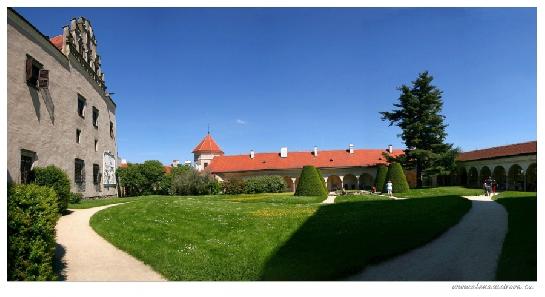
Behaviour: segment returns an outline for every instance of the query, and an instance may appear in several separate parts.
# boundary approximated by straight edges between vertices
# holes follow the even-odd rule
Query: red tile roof
[[[537,141],[529,141],[531,142],[520,143],[477,150],[470,151],[459,154],[458,161],[466,161],[495,158],[502,157],[512,156],[526,154],[537,154]]]
[[[60,50],[62,50],[63,44],[63,37],[62,35],[58,35],[51,38],[50,37],[50,42],[56,47]]]
[[[235,172],[246,171],[268,170],[297,169],[307,165],[311,165],[319,168],[372,166],[387,163],[382,155],[385,150],[377,149],[355,149],[352,155],[346,150],[339,150],[319,151],[318,155],[314,156],[312,152],[289,152],[287,158],[281,158],[279,153],[255,153],[254,159],[250,159],[250,155],[242,155],[216,156],[208,167],[211,173]],[[394,150],[392,155],[396,156],[402,154],[403,150]]]
[[[210,134],[207,134],[200,143],[196,146],[192,152],[193,153],[213,153],[222,154],[224,153],[219,146],[214,140],[211,136]]]

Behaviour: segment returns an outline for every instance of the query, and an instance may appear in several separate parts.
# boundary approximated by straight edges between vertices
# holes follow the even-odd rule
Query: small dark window
[[[208,163],[204,163],[204,167],[205,169],[208,165]]]
[[[38,86],[39,74],[40,70],[44,66],[32,57],[28,55],[27,54],[26,65],[26,79],[28,84],[33,87],[37,87]]]
[[[100,180],[100,168],[98,164],[93,164],[93,183],[96,184],[94,185],[99,184]]]
[[[86,99],[82,96],[78,94],[78,107],[77,111],[79,116],[83,118],[85,117],[85,113]]]
[[[98,141],[99,140],[95,139],[95,152],[99,151],[98,150]]]
[[[110,121],[110,135],[113,139],[114,135],[114,126],[113,122]]]
[[[76,143],[80,143],[81,139],[81,131],[80,129],[76,129]]]
[[[26,184],[30,183],[33,179],[32,172],[32,165],[34,161],[34,157],[35,153],[30,151],[24,150],[22,150],[21,153],[20,173],[21,177],[21,183]]]
[[[78,159],[76,157],[75,162],[75,173],[74,177],[75,183],[80,184],[84,183],[85,179],[84,162],[84,160]]]
[[[99,110],[95,107],[93,105],[93,126],[98,128],[98,124]]]

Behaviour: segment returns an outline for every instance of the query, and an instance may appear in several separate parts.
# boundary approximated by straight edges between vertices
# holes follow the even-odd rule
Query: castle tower
[[[224,153],[209,133],[208,133],[198,145],[194,149],[192,152],[194,156],[195,167],[200,171],[204,170],[211,162],[214,157],[217,156],[223,155]]]

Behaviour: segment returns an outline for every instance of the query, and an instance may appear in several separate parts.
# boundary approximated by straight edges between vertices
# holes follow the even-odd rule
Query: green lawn
[[[504,192],[495,197],[498,203],[502,204],[508,212],[508,232],[504,241],[496,275],[497,280],[512,281],[537,281],[537,194],[534,192]]]
[[[308,197],[300,196],[295,198],[291,192],[289,193],[277,193],[255,194],[229,195],[199,196],[202,198],[216,200],[222,200],[234,202],[251,203],[259,202],[276,203],[301,204],[322,202],[326,198],[316,197]],[[139,197],[128,197],[118,198],[116,197],[100,199],[83,199],[80,203],[74,204],[70,203],[68,206],[69,209],[83,209],[113,204],[133,201],[141,199],[167,197],[169,196],[141,196]]]
[[[335,203],[351,202],[366,201],[387,200],[393,200],[389,198],[384,196],[383,196],[368,194],[364,194],[360,195],[349,195],[337,196],[335,200]]]
[[[470,201],[457,197],[447,197],[405,200],[359,201],[329,205],[319,204],[322,199],[310,197],[302,198],[277,194],[261,195],[185,197],[152,196],[101,211],[91,218],[91,226],[104,238],[151,266],[169,280],[332,280],[344,277],[362,269],[367,263],[387,258],[428,242],[456,223],[471,207]]]
[[[145,198],[146,197],[126,197],[122,198],[114,197],[112,198],[89,199],[82,199],[80,203],[75,204],[71,203],[68,204],[68,209],[83,209],[101,206],[112,204],[119,203],[134,201]]]
[[[451,186],[447,187],[426,188],[420,189],[411,189],[405,193],[394,193],[394,196],[398,197],[407,198],[424,198],[455,195],[458,196],[472,196],[483,195],[484,193],[482,189],[472,189],[459,186]]]

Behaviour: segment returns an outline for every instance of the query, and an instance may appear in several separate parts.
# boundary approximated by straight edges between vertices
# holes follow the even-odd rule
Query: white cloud
[[[243,125],[247,124],[247,122],[243,120],[239,119],[237,119],[236,122],[238,124]]]

